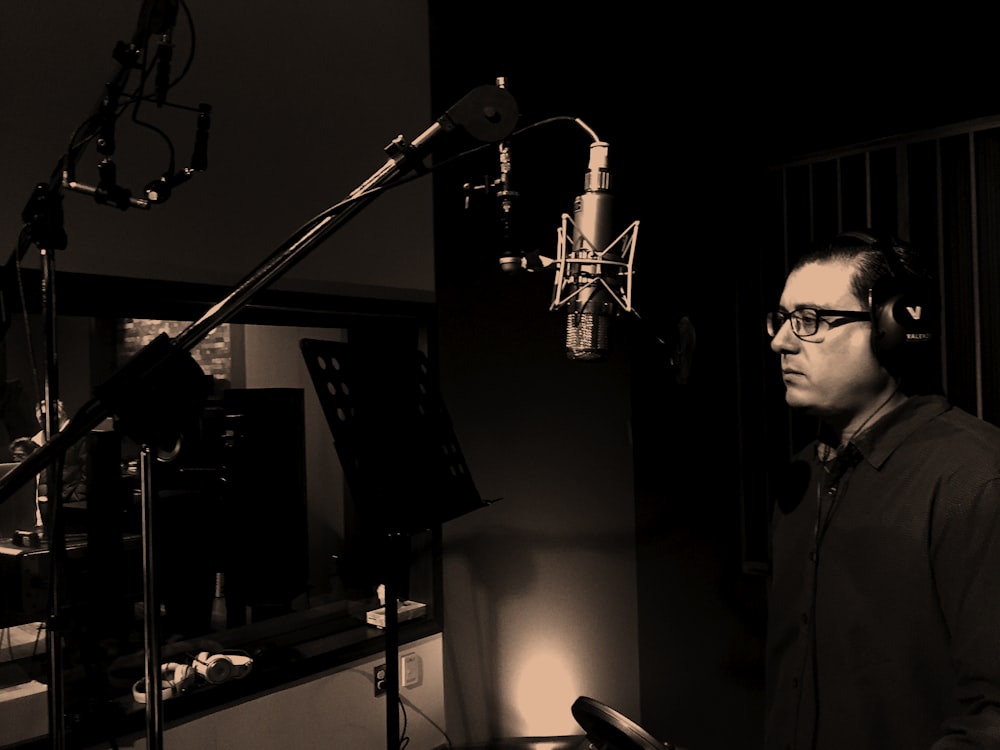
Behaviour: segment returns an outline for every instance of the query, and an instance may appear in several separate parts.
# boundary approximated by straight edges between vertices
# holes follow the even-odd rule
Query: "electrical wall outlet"
[[[386,664],[382,663],[375,666],[373,671],[374,683],[374,696],[377,697],[384,694],[386,691],[386,679],[387,673]]]
[[[420,684],[422,679],[422,666],[420,656],[415,653],[410,653],[401,656],[400,667],[400,683],[401,687],[412,687]]]

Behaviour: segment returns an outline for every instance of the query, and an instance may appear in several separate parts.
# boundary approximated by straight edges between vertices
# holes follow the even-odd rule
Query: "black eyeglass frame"
[[[837,310],[808,307],[800,307],[788,312],[777,310],[768,312],[765,316],[765,329],[771,339],[777,334],[786,321],[791,320],[793,315],[807,310],[815,313],[816,329],[812,333],[802,334],[796,331],[794,322],[791,327],[793,334],[801,340],[808,340],[819,333],[819,322],[824,319],[830,329],[852,322],[871,321],[871,311],[849,310]],[[842,319],[834,321],[829,320],[828,317],[837,317]],[[805,319],[799,316],[799,320],[804,323]],[[778,324],[774,325],[777,318]]]

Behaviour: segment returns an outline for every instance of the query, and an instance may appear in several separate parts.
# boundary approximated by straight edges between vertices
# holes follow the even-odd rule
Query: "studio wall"
[[[570,708],[579,695],[589,695],[641,721],[633,466],[633,427],[630,396],[631,328],[627,318],[613,329],[610,358],[603,362],[570,362],[565,355],[566,315],[550,311],[554,270],[505,275],[497,262],[501,249],[497,194],[488,186],[499,174],[496,145],[435,174],[435,195],[441,386],[473,477],[483,495],[497,502],[444,525],[442,542],[445,612],[446,703],[449,727],[456,742],[481,743],[504,738],[549,737],[581,733]],[[572,56],[551,55],[552,46],[574,38],[584,19],[543,18],[516,4],[498,16],[482,8],[431,2],[434,99],[439,110],[470,87],[503,76],[522,113],[510,145],[512,187],[518,194],[511,217],[518,230],[513,251],[555,256],[557,226],[583,185],[592,137],[575,117],[608,141],[616,191],[615,234],[637,217],[628,179],[636,173],[630,129],[613,113],[613,102],[628,98],[611,68],[578,68]]]
[[[115,124],[117,184],[142,199],[144,187],[169,169],[168,140],[174,145],[174,174],[192,163],[199,103],[212,105],[206,168],[175,188],[170,199],[147,210],[99,205],[91,195],[67,190],[63,201],[68,247],[56,254],[56,270],[235,285],[312,217],[341,200],[386,162],[385,148],[398,135],[413,139],[431,124],[426,10],[423,4],[385,0],[369,3],[311,3],[304,0],[256,5],[194,0],[182,3],[172,38],[171,88],[164,108],[148,101],[138,111],[138,124],[129,109]],[[0,35],[0,99],[6,103],[0,123],[0,160],[5,166],[0,192],[0,231],[6,258],[14,251],[24,209],[37,182],[48,182],[76,129],[95,113],[120,65],[112,56],[118,42],[132,39],[145,3],[127,0],[82,4],[59,0],[53,3],[13,5],[6,9]],[[418,181],[383,195],[287,272],[274,287],[427,299],[433,290],[430,182]],[[96,187],[101,155],[93,142],[78,158],[76,180]],[[37,250],[32,247],[24,262],[38,265]],[[155,78],[151,71],[144,90],[152,95]],[[139,85],[139,72],[132,73],[128,91]]]

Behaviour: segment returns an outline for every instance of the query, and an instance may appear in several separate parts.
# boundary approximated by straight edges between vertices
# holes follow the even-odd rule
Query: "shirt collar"
[[[880,467],[899,446],[914,432],[928,422],[951,408],[947,400],[941,395],[924,395],[910,397],[895,409],[879,419],[861,434],[855,437],[851,442],[868,462],[876,468]]]

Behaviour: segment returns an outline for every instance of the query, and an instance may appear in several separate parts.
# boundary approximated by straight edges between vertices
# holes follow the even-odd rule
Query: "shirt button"
[[[830,487],[827,491],[828,495],[832,496],[836,495],[838,488],[836,485]]]

